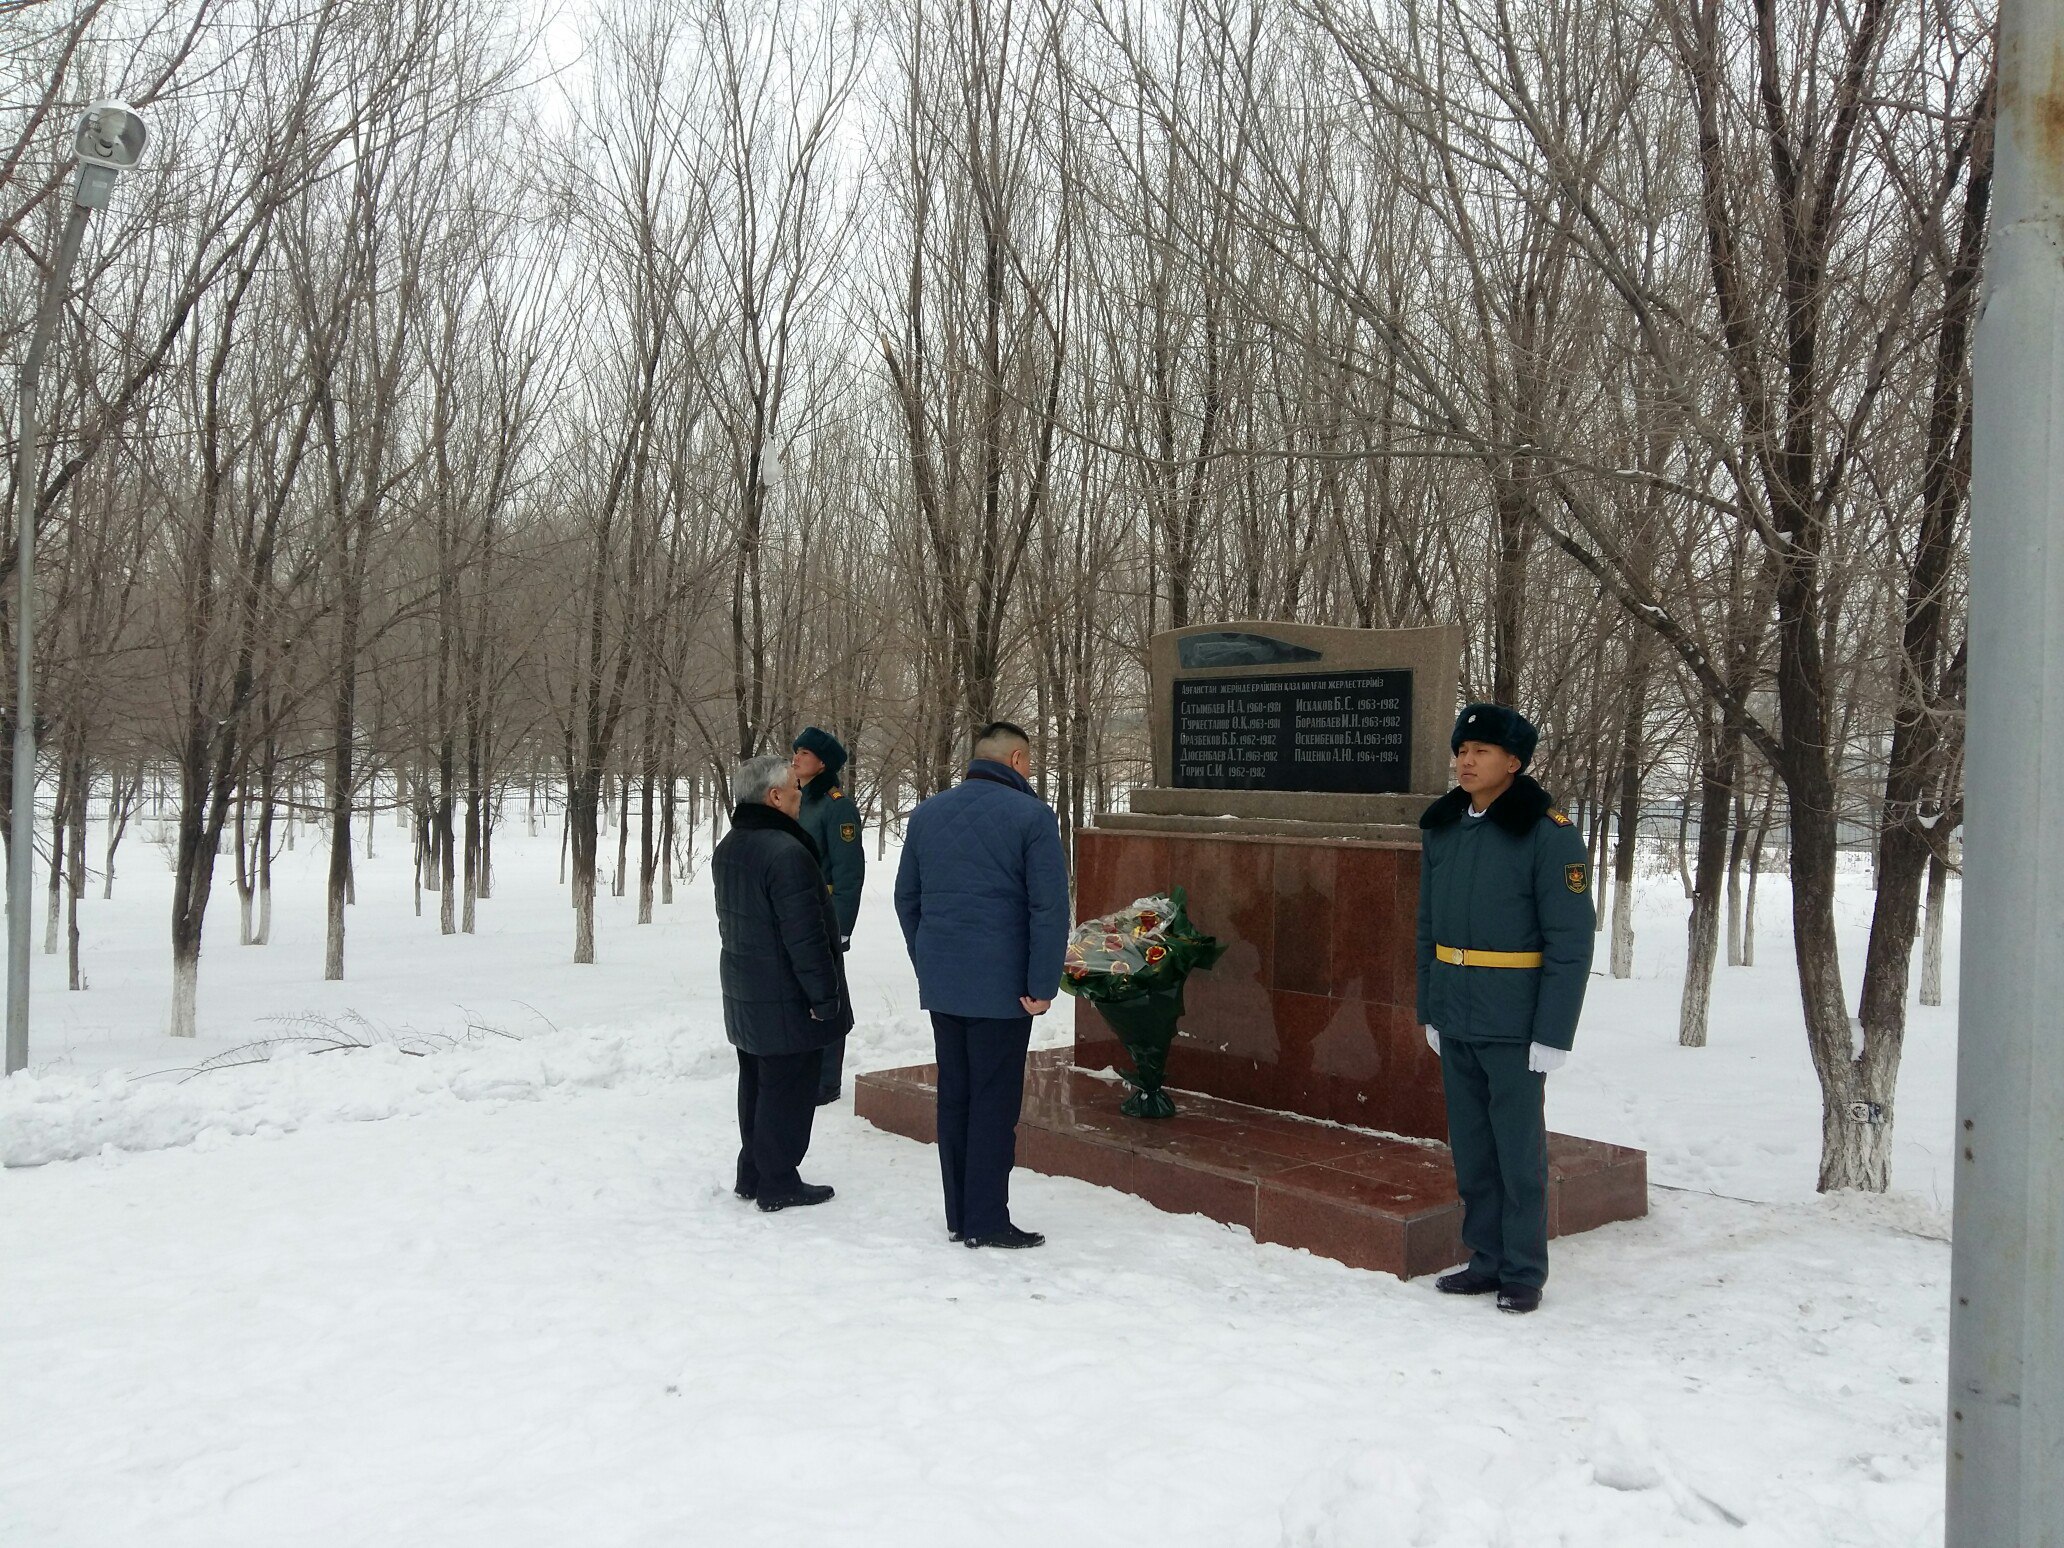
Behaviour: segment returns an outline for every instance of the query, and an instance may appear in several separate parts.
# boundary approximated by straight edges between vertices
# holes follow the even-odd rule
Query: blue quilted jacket
[[[1003,763],[977,759],[963,782],[920,804],[909,820],[895,890],[896,908],[919,981],[922,1007],[967,1018],[1002,1019],[1024,1016],[1020,996],[1049,1001],[1057,995],[1069,926],[1068,886],[1056,815],[1016,772]]]

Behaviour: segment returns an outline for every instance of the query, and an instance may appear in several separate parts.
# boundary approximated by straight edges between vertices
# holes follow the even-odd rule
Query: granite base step
[[[1118,1111],[1127,1089],[1107,1073],[1077,1069],[1067,1048],[1032,1053],[1017,1136],[1017,1164],[1047,1175],[1071,1177],[1131,1193],[1171,1213],[1195,1213],[1250,1230],[1257,1240],[1305,1249],[1352,1266],[1411,1278],[1462,1262],[1460,1208],[1447,1149],[1441,1144],[1374,1133],[1199,1094],[1173,1091],[1179,1110],[1172,1120],[1129,1119]],[[1645,1152],[1565,1135],[1550,1135],[1550,1236],[1567,1235],[1647,1214]],[[855,1081],[855,1111],[882,1129],[929,1144],[936,1140],[937,1066],[921,1065],[864,1074]]]

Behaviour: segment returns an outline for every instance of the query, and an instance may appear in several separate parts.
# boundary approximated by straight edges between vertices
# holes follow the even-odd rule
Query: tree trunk
[[[421,919],[424,892],[431,862],[430,855],[429,826],[424,783],[420,775],[412,782],[408,802],[405,809],[399,799],[401,792],[397,789],[397,816],[399,824],[411,832],[411,882],[414,916]]]
[[[678,776],[671,766],[664,775],[661,805],[659,848],[659,882],[661,907],[673,905],[674,867],[676,859],[677,793]]]
[[[1943,980],[1944,911],[1946,906],[1948,867],[1939,847],[1931,851],[1927,875],[1926,914],[1922,944],[1922,964],[1919,999],[1922,1006],[1939,1007],[1943,1002]]]
[[[168,1032],[171,1037],[192,1039],[196,1034],[199,941],[188,943],[174,942],[172,997]]]
[[[252,943],[261,946],[269,944],[272,901],[271,869],[274,850],[273,834],[278,800],[277,742],[268,738],[261,766],[261,798],[257,838],[257,865],[258,919]]]
[[[618,814],[617,826],[618,848],[611,895],[617,897],[625,897],[628,880],[628,847],[630,831],[629,801],[632,782],[627,771],[617,782]]]
[[[105,854],[103,900],[111,900],[115,879],[115,857],[131,816],[141,796],[143,770],[140,762],[132,779],[126,785],[116,776],[111,774],[111,788],[109,828]]]
[[[569,782],[566,829],[572,864],[571,889],[576,931],[573,961],[577,964],[592,964],[595,960],[595,913],[597,886],[598,823],[601,807],[601,775],[597,772]]]
[[[71,800],[69,804],[70,826],[67,873],[68,986],[72,992],[85,988],[80,961],[79,905],[85,891],[86,871],[84,857],[90,775],[83,753],[76,753]]]
[[[329,862],[326,883],[326,932],[324,980],[339,981],[344,977],[345,934],[345,908],[352,881],[352,805],[350,788],[351,764],[348,733],[340,738],[332,759],[329,811],[331,824]]]
[[[480,794],[475,772],[469,766],[468,783],[464,798],[463,831],[461,842],[463,895],[460,923],[461,933],[476,934],[476,906],[479,895],[480,811]]]
[[[1688,792],[1680,799],[1680,819],[1677,833],[1675,851],[1682,889],[1687,901],[1695,896],[1695,886],[1689,860],[1689,830],[1691,810],[1691,800]]]
[[[492,858],[492,844],[496,826],[496,808],[491,791],[483,785],[480,800],[480,831],[477,894],[482,901],[490,900],[493,892],[494,878]]]
[[[247,946],[253,944],[253,910],[255,891],[255,877],[250,851],[249,812],[250,796],[249,783],[250,777],[248,768],[239,780],[235,801],[235,814],[232,835],[235,863],[234,885],[238,897],[240,921],[240,944]]]
[[[1817,1187],[1822,1192],[1850,1189],[1882,1193],[1887,1187],[1895,1115],[1891,1099],[1901,1053],[1896,1041],[1881,1046],[1867,1041],[1849,1015],[1842,986],[1835,913],[1837,834],[1832,785],[1816,747],[1793,755],[1797,762],[1814,764],[1808,771],[1788,770],[1786,781],[1790,807],[1793,938],[1809,1047],[1823,1099],[1823,1149]]]
[[[652,923],[655,891],[655,867],[658,853],[655,830],[655,777],[649,766],[640,777],[639,818],[639,851],[638,924]]]
[[[479,896],[480,876],[479,861],[481,837],[481,761],[478,717],[469,703],[467,718],[464,810],[462,843],[463,863],[463,899],[461,925],[462,933],[476,933],[476,904]]]
[[[1641,760],[1647,698],[1640,682],[1630,683],[1628,702],[1619,740],[1617,843],[1613,858],[1613,900],[1610,972],[1615,979],[1631,978],[1634,940],[1632,909],[1639,836],[1641,784]]]
[[[1726,964],[1731,967],[1742,966],[1742,870],[1749,834],[1746,792],[1737,787],[1733,804],[1733,830],[1728,856],[1726,882]]]
[[[1700,824],[1692,905],[1687,928],[1687,959],[1680,1013],[1680,1047],[1706,1047],[1713,974],[1717,956],[1721,898],[1728,834],[1728,821],[1740,759],[1740,738],[1730,731],[1709,727],[1708,753],[1701,770]]]
[[[451,739],[447,737],[440,751],[439,784],[432,812],[433,837],[436,853],[436,869],[440,903],[439,918],[441,935],[457,933],[457,861],[454,811],[456,796],[454,788],[455,756]]]
[[[56,793],[52,813],[52,846],[48,880],[44,955],[55,955],[58,949],[61,919],[65,853],[73,771],[69,758],[60,758]]]
[[[1752,967],[1755,961],[1755,928],[1756,906],[1765,845],[1774,805],[1774,793],[1767,792],[1759,816],[1755,836],[1750,846],[1748,858],[1748,875],[1741,938],[1741,966]]]

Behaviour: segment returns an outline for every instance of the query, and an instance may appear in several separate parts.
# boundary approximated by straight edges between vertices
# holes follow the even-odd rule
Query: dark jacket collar
[[[1550,795],[1528,776],[1522,774],[1515,777],[1512,785],[1490,805],[1484,820],[1493,821],[1515,836],[1524,836],[1532,831],[1553,804]],[[1458,786],[1430,805],[1420,818],[1420,827],[1428,830],[1451,826],[1461,820],[1471,805],[1469,794]]]
[[[838,788],[841,769],[837,767],[828,766],[803,786],[804,796],[814,799],[828,795]]]
[[[1007,764],[990,759],[973,759],[968,765],[966,779],[981,780],[1007,785],[1029,795],[1037,795],[1030,783]]]
[[[736,806],[732,814],[733,828],[745,830],[770,830],[786,833],[803,844],[814,859],[821,862],[821,855],[816,844],[807,831],[796,821],[772,806],[758,802],[750,802]]]

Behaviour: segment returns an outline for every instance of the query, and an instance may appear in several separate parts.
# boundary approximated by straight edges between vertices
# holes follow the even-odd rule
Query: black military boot
[[[1435,1282],[1435,1289],[1443,1294],[1458,1295],[1480,1295],[1499,1291],[1499,1282],[1495,1275],[1481,1274],[1471,1269],[1465,1268],[1440,1277]]]
[[[761,1193],[757,1200],[758,1208],[764,1212],[775,1212],[786,1208],[819,1205],[834,1197],[834,1189],[829,1185],[799,1183],[795,1188],[776,1194]]]
[[[1531,1313],[1539,1307],[1541,1300],[1541,1290],[1537,1287],[1522,1285],[1507,1285],[1499,1289],[1497,1307],[1502,1312],[1521,1314]]]
[[[1012,1249],[1034,1248],[1043,1245],[1045,1239],[1043,1234],[1024,1230],[1014,1225],[1007,1225],[1003,1230],[985,1235],[961,1237],[963,1245],[971,1249],[988,1247]]]

